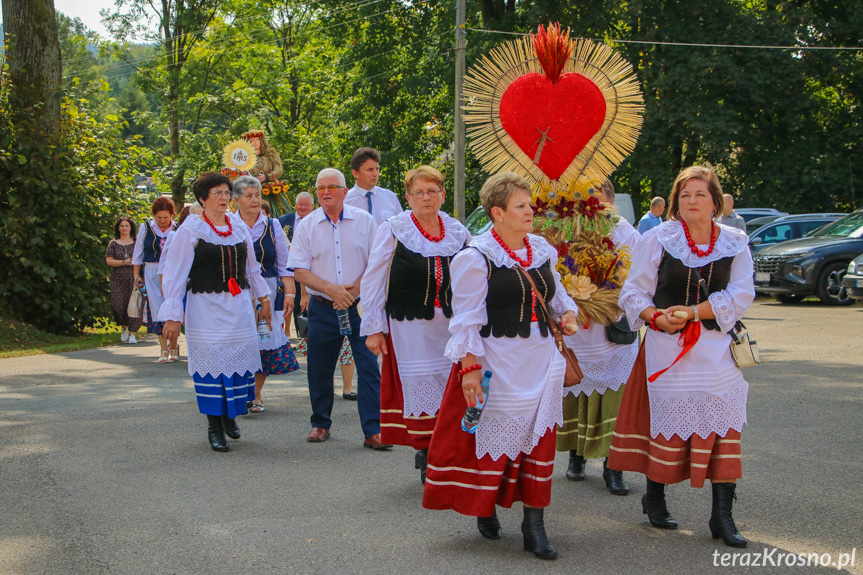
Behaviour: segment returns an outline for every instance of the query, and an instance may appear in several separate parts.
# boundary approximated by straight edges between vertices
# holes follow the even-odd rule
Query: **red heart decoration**
[[[500,99],[500,119],[503,128],[524,153],[552,180],[558,179],[602,126],[605,119],[606,103],[602,93],[595,83],[580,74],[572,73],[563,74],[557,84],[553,84],[544,76],[538,73],[531,73],[518,77],[507,89]]]

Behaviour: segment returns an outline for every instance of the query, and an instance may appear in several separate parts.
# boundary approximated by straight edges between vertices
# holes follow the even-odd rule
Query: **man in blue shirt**
[[[643,234],[649,230],[661,224],[663,220],[661,215],[665,209],[666,202],[665,202],[664,198],[657,196],[652,199],[649,210],[640,220],[638,226],[638,230],[640,234]]]

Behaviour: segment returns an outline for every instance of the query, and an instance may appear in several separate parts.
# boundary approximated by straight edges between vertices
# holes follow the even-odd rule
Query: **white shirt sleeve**
[[[366,269],[361,282],[361,297],[364,313],[362,320],[360,335],[367,336],[382,332],[388,333],[388,325],[385,308],[386,298],[386,290],[389,274],[389,269],[394,251],[394,237],[391,226],[386,222],[380,226],[377,232]]]
[[[277,277],[293,277],[293,270],[288,268],[288,263],[290,248],[287,238],[281,225],[278,225],[278,220],[273,220],[277,224],[272,226],[274,234],[274,241],[276,248],[276,273]]]
[[[626,313],[627,319],[632,330],[637,330],[645,324],[644,320],[640,318],[640,313],[645,309],[654,305],[653,300],[658,280],[658,270],[663,251],[656,232],[650,230],[642,236],[632,256],[632,262],[627,280],[621,290],[619,297],[619,306]]]
[[[159,275],[164,275],[164,264],[166,256],[175,234],[172,231],[168,236],[163,247],[161,257],[158,266],[158,271]]]
[[[577,315],[579,311],[575,302],[566,291],[561,282],[561,277],[559,273],[556,269],[552,268],[552,272],[555,283],[555,294],[551,300],[547,302],[549,311],[552,315],[554,320],[558,322],[566,311],[571,311]]]
[[[147,221],[146,221],[140,225],[136,239],[132,260],[132,265],[143,265],[143,260],[144,250],[143,245],[146,234],[146,230],[145,226],[149,225]]]
[[[287,267],[295,270],[300,269],[310,270],[312,257],[311,252],[311,237],[312,225],[307,222],[308,216],[301,220],[300,224],[295,229],[292,243],[288,258]]]
[[[160,307],[158,321],[183,321],[184,308],[183,301],[186,291],[188,276],[194,260],[194,249],[195,239],[189,231],[182,227],[172,234],[173,239],[170,250],[164,253],[160,263],[162,274],[162,292],[165,300]]]
[[[476,249],[465,249],[457,254],[452,261],[450,268],[453,294],[452,299],[453,316],[450,321],[449,330],[452,335],[447,344],[444,355],[454,363],[459,362],[468,352],[480,357],[484,355],[484,346],[479,331],[488,321],[486,306],[486,299],[488,291],[488,266],[485,256]]]
[[[732,261],[729,283],[725,289],[711,294],[708,299],[715,316],[718,325],[723,333],[729,332],[734,326],[736,322],[742,318],[754,300],[755,294],[753,278],[753,261],[749,249],[745,249],[736,255]]]

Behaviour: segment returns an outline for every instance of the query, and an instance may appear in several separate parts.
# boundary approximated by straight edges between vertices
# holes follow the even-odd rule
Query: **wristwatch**
[[[699,312],[697,306],[692,306],[693,314],[694,312],[694,317],[692,321],[698,322],[699,320]]]

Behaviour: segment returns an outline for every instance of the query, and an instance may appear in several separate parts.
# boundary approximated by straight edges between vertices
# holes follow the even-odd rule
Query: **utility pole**
[[[454,145],[455,149],[454,168],[454,216],[462,222],[466,219],[465,207],[465,129],[461,106],[462,101],[463,81],[465,69],[465,41],[466,0],[456,0],[456,40],[455,55],[456,59],[455,72],[455,104],[454,108],[455,120],[455,126]]]

